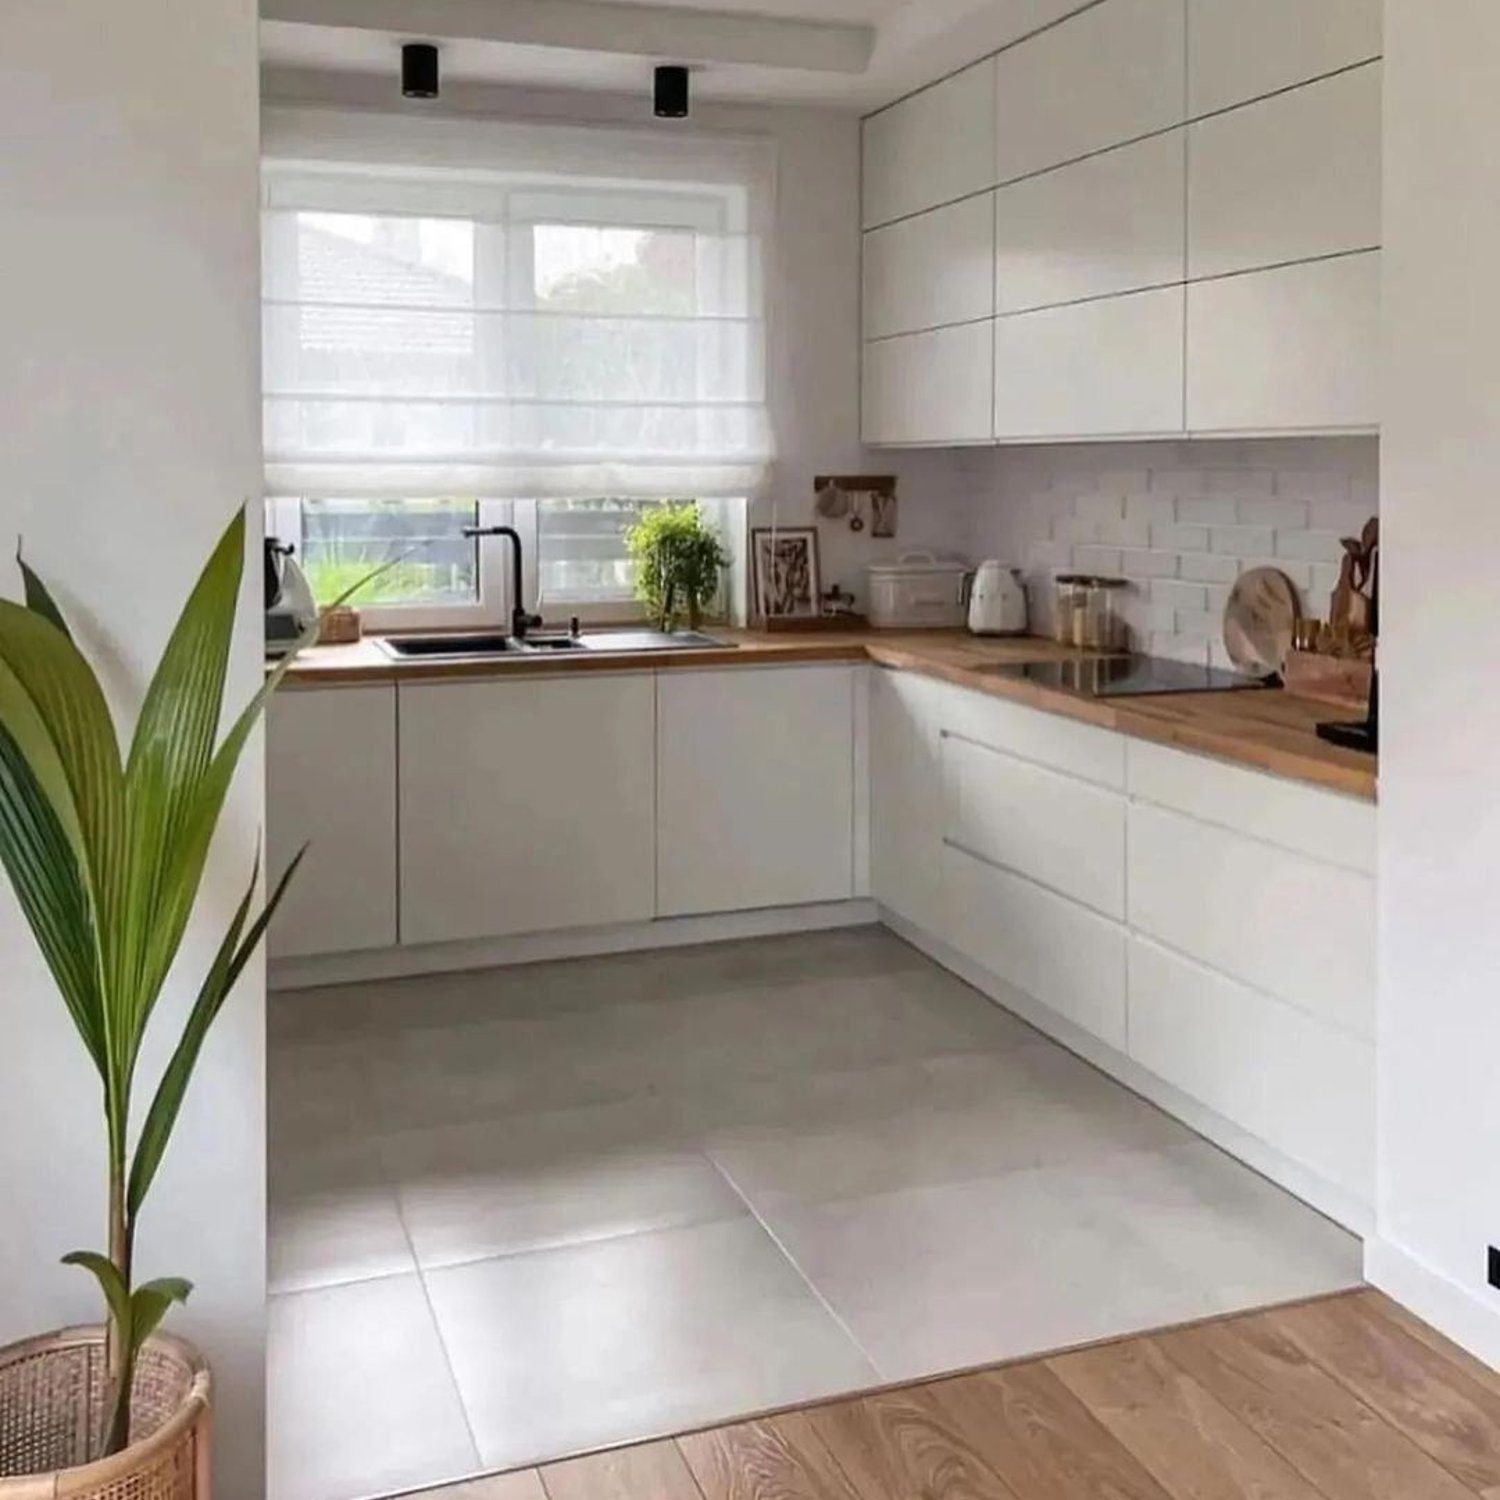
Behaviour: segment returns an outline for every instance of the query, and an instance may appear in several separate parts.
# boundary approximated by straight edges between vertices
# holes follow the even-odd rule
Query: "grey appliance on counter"
[[[1269,688],[1274,683],[1209,666],[1141,655],[1114,655],[1110,656],[1085,656],[1020,664],[998,664],[978,669],[987,674],[1013,678],[1086,697],[1115,698]]]

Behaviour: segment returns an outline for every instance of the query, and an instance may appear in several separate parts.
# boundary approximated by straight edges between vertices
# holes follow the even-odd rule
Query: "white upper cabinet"
[[[995,323],[995,436],[1002,441],[1076,437],[1167,435],[1181,433],[1183,422],[1183,344],[1184,288],[1178,286],[998,318]]]
[[[1191,284],[1188,289],[1187,422],[1191,430],[1201,433],[1363,430],[1379,425],[1380,252],[1373,251]]]
[[[932,332],[897,337],[865,344],[863,371],[863,441],[873,445],[958,444],[987,441],[992,437],[993,355],[992,323],[988,320]]]
[[[986,190],[995,184],[994,136],[995,64],[988,59],[863,121],[863,222],[866,229]]]
[[[1185,0],[1107,0],[1000,54],[995,62],[996,180],[1004,182],[1180,124],[1185,117]]]
[[[990,318],[994,310],[994,196],[986,193],[875,230],[864,237],[863,276],[864,333],[867,340]]]
[[[659,916],[672,917],[848,900],[854,895],[855,667],[820,667],[664,672],[658,678],[657,903]]]
[[[1184,274],[1184,132],[1178,130],[1086,159],[1000,189],[996,201],[995,299],[997,312],[1012,312],[1180,282]]]
[[[1381,64],[1372,63],[1201,121],[1190,127],[1188,275],[1195,279],[1379,246],[1381,238]]]
[[[1188,0],[1189,64],[1189,107],[1194,118],[1241,103],[1381,55],[1383,0]]]

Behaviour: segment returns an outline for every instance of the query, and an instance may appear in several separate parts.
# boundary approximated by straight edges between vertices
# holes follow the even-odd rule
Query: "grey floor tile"
[[[646,1231],[740,1217],[745,1205],[703,1153],[680,1140],[671,1110],[650,1101],[629,1102],[513,1116],[500,1120],[408,1132],[383,1139],[380,1152],[398,1191],[405,1224],[422,1267],[434,1267]]]
[[[635,1236],[431,1272],[428,1286],[485,1464],[513,1466],[622,1441],[660,1435],[737,1415],[866,1387],[876,1378],[868,1362],[755,1222],[748,1219]]]
[[[267,1494],[270,1500],[339,1500],[390,1492],[475,1472],[480,1463],[420,1279],[408,1275],[276,1297],[270,1301],[267,1362],[268,1414]]]
[[[416,1271],[416,1263],[400,1214],[396,1192],[386,1177],[373,1144],[366,1140],[341,1140],[271,1154],[268,1177],[268,1287],[273,1294]]]

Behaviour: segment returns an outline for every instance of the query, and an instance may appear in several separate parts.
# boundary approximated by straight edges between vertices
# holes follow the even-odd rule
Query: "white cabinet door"
[[[819,667],[663,672],[658,678],[657,913],[664,917],[789,906],[851,899],[854,893],[855,667]]]
[[[994,433],[1002,441],[1108,436],[1171,436],[1183,429],[1183,338],[1184,290],[1180,286],[998,318],[995,323]]]
[[[990,321],[866,343],[863,354],[863,441],[873,445],[907,445],[984,442],[992,436],[993,353]]]
[[[1110,0],[1073,16],[998,57],[995,84],[997,134],[996,181],[1004,182],[1180,124],[1185,117],[1185,17],[1183,0]]]
[[[1131,941],[1129,967],[1129,1053],[1144,1067],[1365,1205],[1373,1204],[1375,1139],[1375,1046],[1320,1025],[1315,1019],[1138,936]]]
[[[1123,927],[1007,871],[995,868],[952,846],[945,846],[943,860],[944,936],[960,954],[1115,1048],[1123,1051],[1126,1040],[1126,933]]]
[[[267,874],[275,881],[304,844],[308,851],[289,894],[267,934],[270,957],[283,958],[392,947],[397,943],[397,857],[396,688],[388,686],[282,691],[271,700],[267,726]]]
[[[1381,241],[1381,64],[1373,63],[1204,120],[1190,127],[1188,275],[1196,279],[1376,247]]]
[[[995,197],[995,311],[1009,313],[1183,281],[1185,132],[1175,131],[1145,141],[1115,149],[1005,187]]]
[[[889,107],[863,121],[863,226],[869,228],[988,189],[995,184],[994,139],[995,69],[993,60],[986,60]]]
[[[1191,284],[1187,296],[1187,422],[1197,433],[1348,430],[1376,428],[1379,420],[1380,319],[1380,252],[1371,252]]]
[[[651,675],[589,674],[568,679],[457,682],[400,687],[402,943],[421,944],[650,920],[654,913],[655,694]]]
[[[928,932],[939,931],[943,806],[939,733],[940,702],[946,690],[941,684],[908,672],[878,668],[872,673],[870,709],[871,825],[871,888],[875,901]]]
[[[1189,104],[1194,118],[1269,94],[1378,56],[1382,50],[1383,0],[1188,0],[1189,60]]]
[[[863,244],[863,289],[864,337],[871,339],[989,318],[994,312],[994,202],[991,194],[984,194],[866,233]]]

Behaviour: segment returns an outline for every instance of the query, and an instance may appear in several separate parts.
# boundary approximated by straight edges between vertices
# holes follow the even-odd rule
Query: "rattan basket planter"
[[[210,1375],[202,1357],[186,1342],[163,1334],[151,1338],[140,1352],[133,1392],[131,1446],[117,1455],[92,1462],[104,1423],[105,1362],[104,1329],[87,1327],[64,1330],[0,1349],[0,1500],[209,1500]]]

